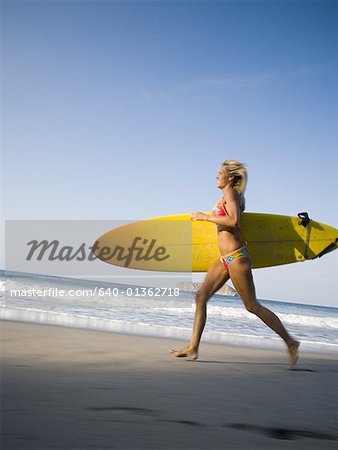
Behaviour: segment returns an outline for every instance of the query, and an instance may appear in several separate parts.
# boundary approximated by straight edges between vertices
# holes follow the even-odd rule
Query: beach
[[[288,370],[287,352],[202,343],[198,360],[194,362],[175,358],[169,354],[168,349],[182,347],[183,341],[168,339],[9,321],[1,321],[1,365],[2,449],[130,449],[311,449],[336,449],[338,437],[337,389],[338,355],[303,353],[295,370]]]

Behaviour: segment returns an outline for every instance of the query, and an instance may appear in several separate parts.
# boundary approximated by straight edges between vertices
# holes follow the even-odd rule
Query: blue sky
[[[337,1],[317,1],[94,1],[2,1],[2,94],[4,219],[137,219],[200,210],[208,211],[220,195],[215,186],[215,174],[223,159],[236,158],[248,164],[247,211],[294,215],[307,210],[312,218],[337,227],[337,72]],[[338,306],[333,273],[337,269],[338,251],[319,260],[296,265],[254,271],[258,295],[267,298]]]

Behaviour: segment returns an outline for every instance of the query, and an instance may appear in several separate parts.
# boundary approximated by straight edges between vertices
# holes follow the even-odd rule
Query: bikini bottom
[[[224,266],[227,270],[229,265],[233,260],[243,256],[249,255],[248,251],[245,246],[244,246],[240,248],[235,250],[235,251],[228,253],[220,257],[220,260]]]

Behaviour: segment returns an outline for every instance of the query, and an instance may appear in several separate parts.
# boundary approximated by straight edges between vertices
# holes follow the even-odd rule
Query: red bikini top
[[[215,205],[211,213],[213,215],[219,216],[223,216],[227,215],[227,213],[222,203],[222,199],[220,199]]]

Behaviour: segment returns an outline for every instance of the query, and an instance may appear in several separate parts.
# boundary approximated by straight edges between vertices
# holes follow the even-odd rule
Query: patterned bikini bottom
[[[220,257],[220,260],[226,269],[228,270],[228,266],[233,260],[243,256],[249,255],[248,251],[245,246],[242,247],[234,251],[224,255]]]

